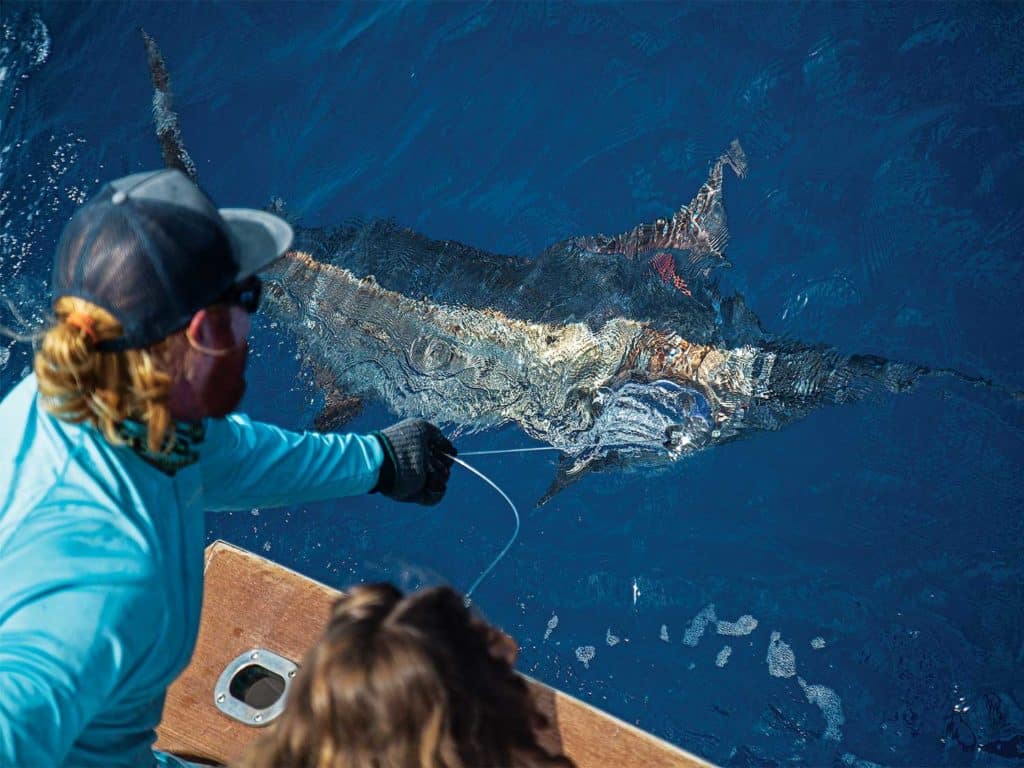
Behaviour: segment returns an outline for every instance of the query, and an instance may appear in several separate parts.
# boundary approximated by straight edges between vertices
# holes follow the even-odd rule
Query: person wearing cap
[[[455,449],[434,425],[410,419],[371,435],[292,433],[233,413],[243,394],[250,317],[260,302],[259,272],[287,251],[293,235],[288,223],[268,213],[243,209],[218,209],[195,184],[177,170],[137,174],[110,183],[73,215],[58,244],[53,275],[55,321],[39,342],[33,372],[0,403],[0,674],[0,766],[137,766],[174,763],[175,758],[151,751],[167,688],[188,663],[196,640],[202,596],[206,510],[240,510],[379,492],[401,501],[435,504],[443,497]]]

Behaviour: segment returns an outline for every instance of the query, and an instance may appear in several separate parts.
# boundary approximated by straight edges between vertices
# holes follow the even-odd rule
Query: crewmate
[[[309,768],[472,768],[483,765],[510,768],[574,768],[572,759],[542,747],[537,735],[552,725],[538,709],[525,680],[515,673],[512,666],[519,651],[514,641],[468,609],[464,598],[449,587],[431,587],[406,596],[388,583],[355,586],[336,601],[324,632],[302,662],[280,720],[264,736],[254,742],[236,768],[281,768],[288,765]]]

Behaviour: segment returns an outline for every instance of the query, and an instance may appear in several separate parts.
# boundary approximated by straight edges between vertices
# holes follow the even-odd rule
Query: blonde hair
[[[388,584],[357,585],[338,600],[322,637],[306,655],[279,721],[250,746],[236,768],[469,768],[476,766],[502,766],[518,768],[573,768],[574,763],[563,755],[550,753],[538,743],[536,731],[550,725],[538,709],[525,682],[496,649],[506,638],[467,609],[462,598],[448,587],[431,588],[406,596]]]
[[[126,441],[118,435],[117,425],[129,418],[147,424],[147,447],[151,452],[168,451],[173,445],[173,423],[167,402],[172,378],[165,369],[164,360],[168,344],[166,339],[145,349],[118,351],[101,351],[95,346],[101,342],[118,338],[124,333],[122,327],[110,313],[92,303],[76,297],[61,297],[54,304],[56,321],[44,334],[35,356],[34,368],[44,409],[57,418],[74,423],[86,422],[99,429],[108,442],[118,446]]]

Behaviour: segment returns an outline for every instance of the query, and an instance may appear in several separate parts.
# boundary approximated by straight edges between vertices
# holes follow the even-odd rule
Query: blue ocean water
[[[0,4],[0,278],[2,323],[30,322],[45,310],[49,259],[60,225],[105,179],[161,165],[149,110],[151,89],[138,27],[154,35],[168,60],[184,137],[205,188],[222,205],[263,206],[276,197],[307,226],[382,215],[425,233],[502,253],[529,255],[566,236],[621,231],[672,211],[694,195],[714,158],[737,137],[750,158],[749,177],[725,180],[730,229],[728,286],[741,291],[768,331],[784,337],[982,375],[1015,391],[1024,388],[1020,322],[1024,233],[1024,6],[1017,4],[323,4],[315,3],[18,4]],[[473,460],[515,499],[524,517],[521,538],[476,595],[478,607],[520,640],[523,670],[722,765],[1011,765],[1024,756],[1024,494],[1019,479],[1024,451],[1023,404],[1005,393],[935,379],[908,393],[815,412],[799,424],[700,453],[666,474],[593,475],[534,510],[555,470],[543,452]],[[446,503],[428,511],[368,497],[287,510],[258,510],[209,518],[209,539],[226,538],[335,586],[386,578],[409,588],[445,580],[464,589],[503,545],[514,524],[507,506],[477,478],[456,471]],[[299,368],[289,338],[265,321],[257,328],[246,411],[290,428],[310,425],[318,397],[296,378]],[[31,348],[6,340],[0,343],[0,396],[24,374]],[[512,429],[461,441],[464,451],[530,445]],[[350,428],[369,431],[394,417],[371,407]]]

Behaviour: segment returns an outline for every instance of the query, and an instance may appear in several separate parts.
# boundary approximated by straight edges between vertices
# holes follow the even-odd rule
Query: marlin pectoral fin
[[[558,493],[584,477],[591,469],[595,467],[598,460],[593,455],[574,459],[563,454],[560,460],[556,475],[548,489],[535,505],[538,509],[549,501]]]
[[[320,433],[337,431],[362,412],[363,404],[362,399],[356,396],[346,394],[337,390],[331,390],[326,394],[323,407],[315,419],[313,425],[315,430]]]
[[[330,432],[337,431],[361,413],[364,404],[362,398],[347,393],[339,386],[333,373],[326,365],[317,362],[310,356],[305,357],[306,367],[302,376],[312,383],[317,390],[324,393],[323,406],[314,420],[313,427],[317,432]]]

